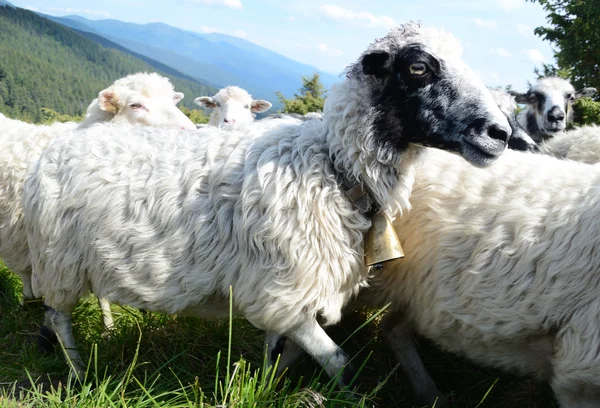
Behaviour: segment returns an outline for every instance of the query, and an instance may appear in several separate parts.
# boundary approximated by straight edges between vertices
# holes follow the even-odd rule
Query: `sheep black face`
[[[475,165],[482,166],[488,165],[504,151],[511,133],[511,128],[485,86],[477,80],[475,74],[458,61],[446,61],[430,52],[424,44],[414,43],[400,48],[395,54],[381,49],[364,54],[361,62],[363,74],[376,77],[379,82],[372,94],[372,105],[377,113],[373,123],[380,146],[391,149],[404,149],[409,142],[456,152]]]
[[[526,110],[519,115],[519,122],[537,142],[553,137],[557,133],[565,130],[567,124],[573,120],[572,103],[579,98],[587,96],[592,96],[597,91],[593,88],[585,88],[577,93],[574,88],[568,81],[561,78],[548,77],[539,79],[535,85],[531,86],[527,93],[510,92],[515,96],[517,102],[528,105]]]

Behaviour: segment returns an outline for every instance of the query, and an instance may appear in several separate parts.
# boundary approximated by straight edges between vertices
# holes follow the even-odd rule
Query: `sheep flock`
[[[23,282],[23,301],[43,298],[45,313],[39,343],[46,350],[59,340],[74,378],[84,382],[86,357],[80,354],[73,331],[73,312],[80,299],[92,292],[99,300],[107,336],[114,327],[110,304],[176,315],[216,318],[228,317],[230,310],[264,332],[267,364],[281,374],[304,351],[341,387],[351,386],[358,366],[325,329],[340,322],[345,312],[389,306],[380,326],[420,406],[446,406],[449,399],[435,384],[419,354],[414,335],[424,336],[443,350],[466,357],[475,363],[549,383],[561,407],[600,407],[600,235],[600,126],[571,127],[574,100],[595,95],[595,88],[575,89],[566,79],[542,77],[524,93],[487,88],[463,61],[461,43],[450,33],[409,22],[374,40],[329,91],[323,111],[303,115],[279,113],[256,119],[273,106],[237,86],[226,86],[212,96],[196,96],[194,103],[212,111],[208,125],[193,124],[176,105],[185,95],[175,90],[169,79],[154,73],[136,73],[114,81],[91,101],[83,122],[34,125],[0,115],[0,136],[5,150],[0,159],[0,258]],[[405,257],[366,267],[366,238],[376,213],[386,213],[404,249]]]

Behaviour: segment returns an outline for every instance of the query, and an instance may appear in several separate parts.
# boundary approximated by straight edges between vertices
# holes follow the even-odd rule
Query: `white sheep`
[[[229,86],[219,90],[218,93],[211,97],[207,96],[199,97],[194,100],[197,105],[212,109],[208,125],[221,127],[227,124],[245,124],[253,121],[256,113],[261,113],[266,111],[271,108],[272,104],[264,100],[253,100],[251,95],[243,89],[236,86]]]
[[[412,341],[413,331],[429,338],[446,350],[465,356],[476,362],[549,381],[561,405],[570,408],[600,406],[600,355],[598,351],[600,335],[600,273],[600,167],[546,156],[509,151],[487,169],[477,169],[449,154],[431,149],[417,172],[411,199],[412,211],[395,220],[394,225],[406,254],[405,259],[390,262],[370,280],[371,288],[360,294],[366,304],[377,307],[392,302],[385,324],[386,334],[421,402],[432,403],[436,397],[442,397],[424,368]]]
[[[407,208],[414,175],[414,166],[425,144],[453,150],[477,166],[487,165],[504,151],[511,129],[487,90],[460,58],[460,44],[449,34],[408,23],[378,40],[348,70],[346,80],[331,90],[321,121],[288,119],[269,120],[227,131],[209,127],[192,132],[99,125],[80,135],[65,135],[46,150],[27,179],[23,199],[32,262],[34,294],[46,297],[46,322],[55,330],[77,374],[81,374],[81,361],[71,330],[71,311],[87,289],[114,302],[154,311],[205,316],[228,316],[230,286],[233,292],[234,311],[269,333],[267,344],[271,361],[282,351],[285,337],[305,350],[332,376],[344,369],[339,382],[346,385],[352,377],[347,355],[332,341],[317,321],[317,317],[326,325],[340,321],[342,307],[364,284],[367,277],[363,259],[363,235],[371,224],[365,212],[380,208],[390,213]],[[353,205],[346,191],[361,189],[364,193]]]
[[[28,254],[27,239],[22,219],[21,196],[26,173],[32,162],[38,159],[41,153],[54,139],[57,135],[73,129],[79,130],[89,127],[94,123],[107,122],[118,124],[142,124],[156,126],[173,126],[178,128],[195,129],[194,124],[175,106],[183,97],[182,92],[175,92],[169,79],[154,73],[138,73],[127,76],[116,81],[108,88],[100,92],[98,98],[93,101],[89,107],[84,121],[80,123],[57,123],[49,126],[28,124],[24,122],[3,117],[0,126],[0,143],[3,147],[3,153],[0,157],[0,256],[8,267],[22,278],[24,289],[24,299],[32,299],[30,264]],[[101,301],[106,327],[112,326],[112,320],[107,302]]]
[[[536,143],[540,143],[544,140],[548,139],[565,130],[568,123],[573,120],[572,102],[579,98],[591,96],[596,92],[595,88],[585,88],[577,92],[568,80],[556,77],[541,78],[525,93],[510,91],[516,98],[516,103],[527,104],[526,108],[516,116],[519,123],[533,139]]]

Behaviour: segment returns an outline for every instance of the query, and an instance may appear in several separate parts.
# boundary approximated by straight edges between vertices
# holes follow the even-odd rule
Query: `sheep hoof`
[[[53,353],[56,343],[57,345],[58,340],[55,332],[46,326],[41,326],[40,331],[38,337],[38,350],[41,354],[48,355]]]

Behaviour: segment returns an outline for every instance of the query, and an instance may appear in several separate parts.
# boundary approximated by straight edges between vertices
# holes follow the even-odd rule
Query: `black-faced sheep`
[[[54,328],[78,374],[82,368],[71,328],[71,311],[87,289],[111,301],[148,310],[209,316],[227,316],[230,286],[233,291],[234,311],[269,333],[272,340],[277,332],[305,350],[332,376],[341,371],[340,384],[347,384],[352,377],[347,355],[330,339],[316,319],[325,325],[339,322],[343,305],[366,283],[367,275],[363,258],[363,235],[371,224],[365,213],[377,209],[391,213],[408,208],[416,164],[425,145],[451,150],[478,166],[488,165],[504,152],[512,129],[485,87],[460,59],[460,44],[451,35],[409,24],[374,42],[348,70],[346,80],[330,91],[321,120],[274,119],[227,131],[209,127],[193,132],[99,125],[82,134],[65,136],[48,147],[27,179],[23,196],[32,262],[34,294],[44,297],[49,307],[45,321]],[[346,189],[359,186],[366,192],[364,206],[354,206]],[[277,344],[269,344],[269,357],[276,358]]]

